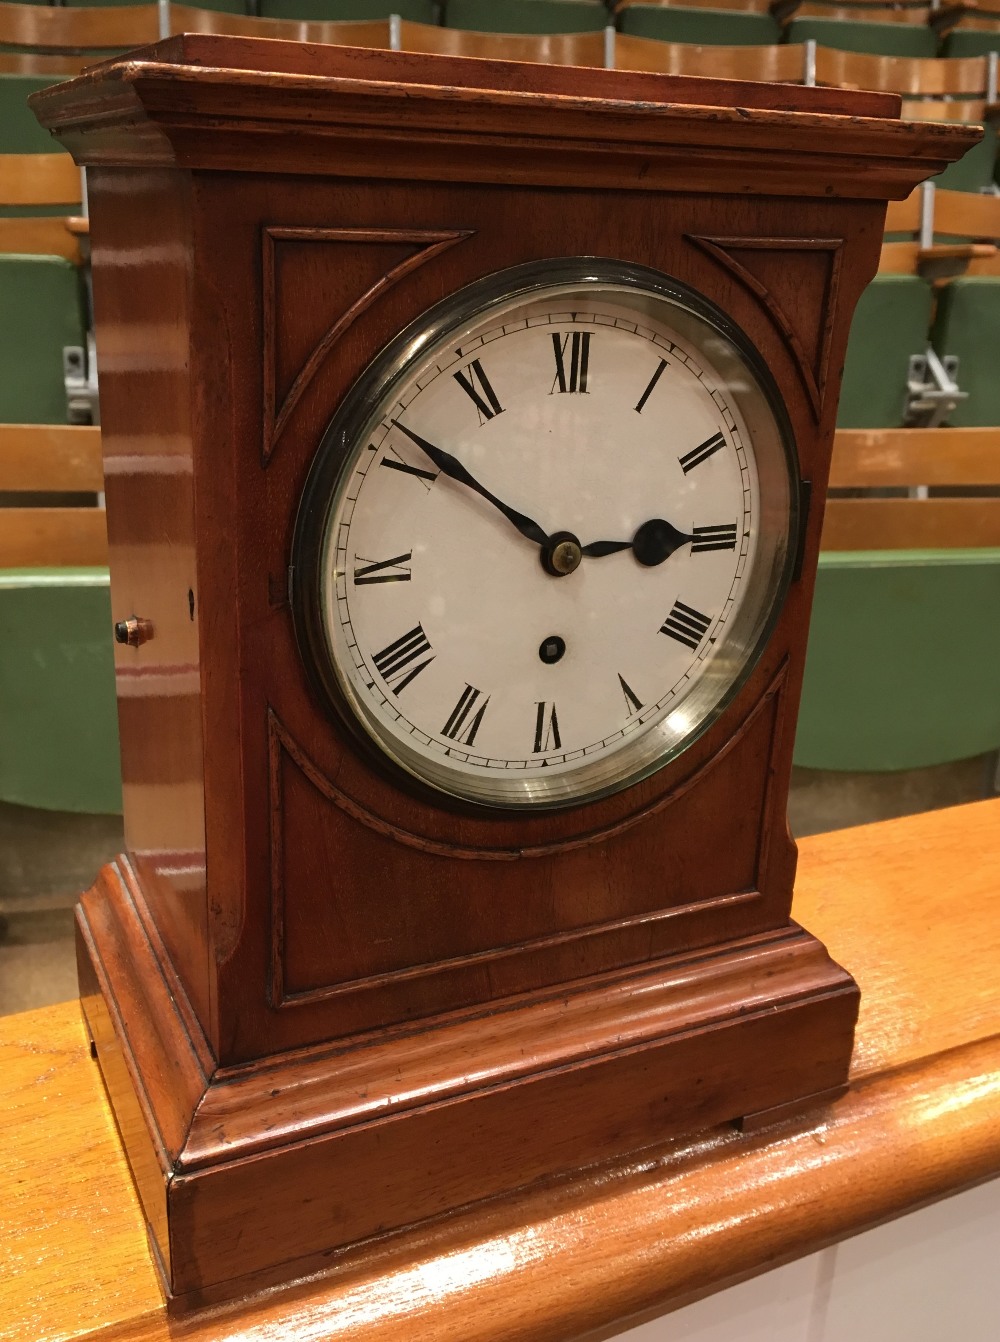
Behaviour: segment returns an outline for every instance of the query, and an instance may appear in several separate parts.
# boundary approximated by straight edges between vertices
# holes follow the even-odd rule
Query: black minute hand
[[[424,452],[440,471],[479,494],[503,514],[523,536],[543,547],[549,545],[549,536],[536,522],[501,501],[474,478],[459,460],[449,453],[435,446],[397,421],[392,419],[393,424]]]

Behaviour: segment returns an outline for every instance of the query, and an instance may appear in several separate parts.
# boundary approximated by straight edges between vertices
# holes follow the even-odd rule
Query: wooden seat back
[[[883,55],[845,51],[819,46],[816,51],[816,83],[840,87],[899,93],[905,98],[963,98],[986,100],[996,97],[994,88],[991,92],[990,57],[946,57],[924,58]]]
[[[16,3],[0,0],[0,45],[42,53],[54,54],[127,49],[147,45],[156,41],[159,35],[158,6],[154,4],[90,7],[67,7]]]
[[[40,496],[74,494],[99,495],[103,488],[100,429],[94,426],[0,424],[0,494]],[[0,569],[104,566],[108,563],[105,508],[93,505],[73,506],[34,501],[0,509]]]
[[[802,45],[734,46],[701,45],[664,42],[649,38],[618,34],[614,41],[615,68],[660,73],[787,83],[804,83],[806,78],[805,49]]]
[[[1000,546],[1000,428],[936,428],[877,430],[837,430],[822,541],[823,550],[928,550]],[[913,489],[920,486],[949,489],[950,497],[844,497],[836,491]]]
[[[606,62],[606,40],[604,32],[585,32],[562,34],[513,34],[464,31],[405,21],[400,24],[400,48],[405,51],[422,53],[534,62],[585,67],[603,67]]]
[[[67,153],[47,154],[0,154],[0,253],[44,254],[62,256],[76,264],[81,262],[79,238],[70,228],[66,216],[4,216],[3,209],[8,206],[46,208],[63,205],[69,211],[79,208],[82,192],[80,172]]]
[[[169,12],[171,33],[177,34],[186,32],[258,37],[292,41],[357,46],[385,49],[391,48],[391,22],[387,19],[348,21],[301,20],[265,18],[205,9],[179,4],[171,4]]]

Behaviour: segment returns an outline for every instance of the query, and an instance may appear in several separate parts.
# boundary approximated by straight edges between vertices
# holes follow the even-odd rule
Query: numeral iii
[[[722,525],[695,527],[693,531],[694,539],[691,549],[692,553],[696,553],[715,550],[731,550],[735,549],[737,538],[737,524],[726,524]]]

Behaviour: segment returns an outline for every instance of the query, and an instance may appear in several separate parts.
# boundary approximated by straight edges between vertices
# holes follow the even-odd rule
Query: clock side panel
[[[840,202],[242,177],[238,190],[218,175],[198,173],[196,181],[195,374],[197,495],[203,607],[215,641],[205,689],[209,904],[220,985],[219,1048],[223,1063],[454,1010],[780,926],[787,922],[795,857],[784,819],[794,727],[836,403],[850,313],[875,264],[884,205]],[[544,816],[474,814],[426,799],[378,767],[313,695],[295,641],[286,588],[292,529],[306,475],[332,411],[377,350],[437,300],[484,275],[531,259],[597,254],[661,270],[706,295],[744,328],[775,379],[791,421],[800,472],[813,488],[801,566],[755,671],[718,722],[668,769],[612,798]]]
[[[88,174],[96,333],[100,364],[100,393],[113,619],[140,618],[146,636],[138,646],[114,646],[121,750],[126,854],[136,873],[147,922],[163,946],[206,1031],[210,1031],[212,990],[206,888],[200,635],[201,617],[195,518],[190,381],[190,293],[192,274],[190,178],[179,171],[92,169]]]

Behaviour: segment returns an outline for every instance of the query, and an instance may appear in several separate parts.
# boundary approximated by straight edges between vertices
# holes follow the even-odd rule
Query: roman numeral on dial
[[[442,735],[452,740],[456,740],[465,745],[472,746],[489,702],[488,695],[482,702],[474,713],[481,697],[481,691],[466,683],[466,687],[450,716],[442,729]]]
[[[476,407],[481,425],[504,411],[493,388],[490,383],[479,359],[473,359],[465,370],[456,372],[453,376],[457,383],[470,398]]]
[[[541,753],[561,749],[561,741],[556,711],[555,703],[537,702],[536,707],[536,720],[533,753]]]
[[[399,695],[430,662],[434,660],[434,654],[422,628],[419,624],[373,656],[372,660],[378,672],[394,694]],[[432,654],[419,661],[427,653]]]
[[[696,527],[693,530],[694,540],[691,547],[692,553],[696,553],[717,550],[735,550],[737,538],[737,523],[721,525]]]
[[[591,332],[576,331],[563,335],[553,332],[552,339],[556,365],[556,374],[550,393],[555,393],[557,389],[561,393],[586,393],[587,389]],[[569,360],[567,369],[567,352]]]
[[[722,432],[718,432],[678,459],[684,473],[688,473],[697,466],[701,464],[726,445]]]
[[[667,365],[667,361],[661,358],[657,368],[644,391],[638,402],[634,408],[637,413],[641,413],[645,405]]]
[[[643,705],[635,693],[619,672],[618,677],[621,689],[626,703],[627,717],[641,710]]]
[[[659,631],[695,651],[711,624],[711,618],[678,600],[674,604],[673,608]]]
[[[370,585],[411,580],[411,569],[407,566],[413,552],[406,553],[383,561],[372,561],[357,555],[353,577],[355,585]]]

